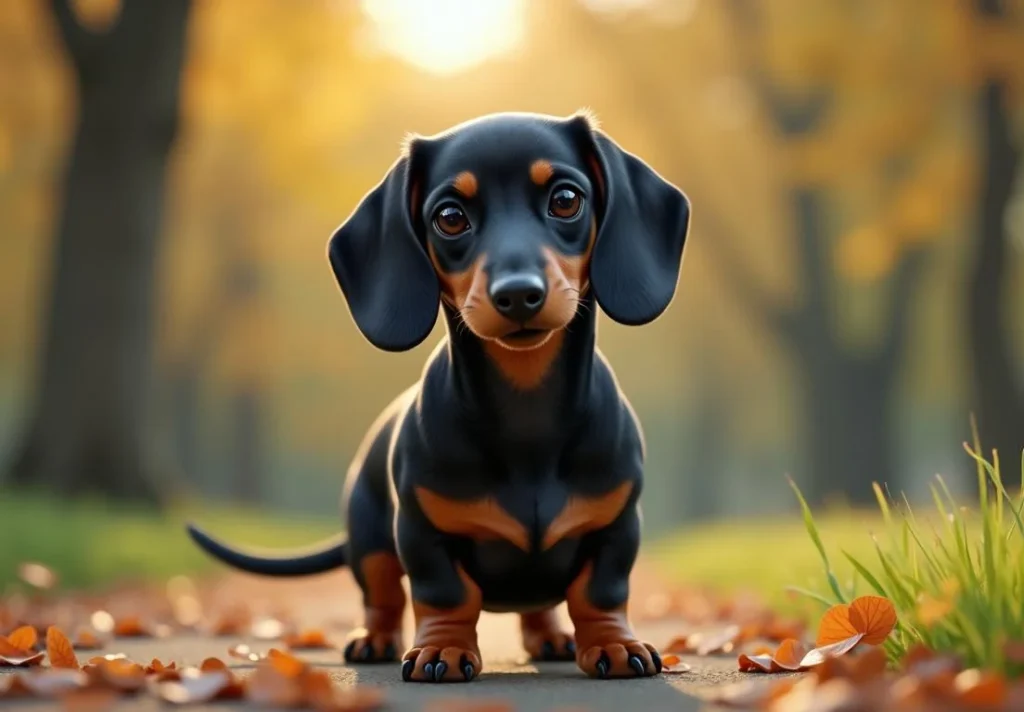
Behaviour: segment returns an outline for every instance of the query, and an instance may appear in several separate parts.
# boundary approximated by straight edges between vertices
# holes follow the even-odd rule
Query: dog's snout
[[[547,293],[545,280],[540,275],[530,274],[518,274],[500,278],[492,283],[490,290],[490,298],[496,310],[505,317],[515,322],[523,324],[540,312],[546,299]]]

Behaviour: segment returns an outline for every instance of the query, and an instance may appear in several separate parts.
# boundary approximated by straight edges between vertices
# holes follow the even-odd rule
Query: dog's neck
[[[497,344],[483,342],[463,324],[455,310],[446,303],[443,308],[448,332],[448,351],[454,391],[469,413],[494,421],[487,424],[496,427],[511,440],[528,440],[545,437],[549,431],[564,431],[564,424],[584,409],[589,395],[596,351],[596,307],[590,294],[580,301],[575,317],[565,329],[552,335],[548,343],[529,351],[510,351]],[[520,367],[531,375],[525,381],[515,376]]]

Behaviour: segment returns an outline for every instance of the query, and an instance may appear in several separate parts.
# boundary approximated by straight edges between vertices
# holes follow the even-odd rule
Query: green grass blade
[[[792,478],[787,477],[790,486],[794,492],[800,505],[805,527],[820,556],[826,571],[826,576],[831,590],[839,601],[845,603],[847,599],[834,573],[808,503]]]

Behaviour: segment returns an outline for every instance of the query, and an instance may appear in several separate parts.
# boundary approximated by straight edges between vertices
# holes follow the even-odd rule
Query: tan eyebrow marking
[[[540,159],[533,162],[530,167],[530,177],[532,182],[539,186],[545,185],[555,172],[550,162],[544,159]]]
[[[471,171],[464,171],[457,175],[453,183],[453,188],[466,198],[471,199],[476,195],[478,188],[478,182],[476,177]]]

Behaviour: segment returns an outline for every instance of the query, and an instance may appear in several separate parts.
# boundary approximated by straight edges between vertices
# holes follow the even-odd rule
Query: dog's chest
[[[494,610],[521,609],[561,600],[579,561],[581,538],[608,525],[624,510],[632,492],[633,482],[624,482],[597,493],[581,494],[556,477],[529,482],[510,481],[494,489],[493,494],[470,500],[453,500],[428,491],[419,491],[420,507],[439,530],[458,536],[463,542],[467,569],[481,587],[487,607]]]

